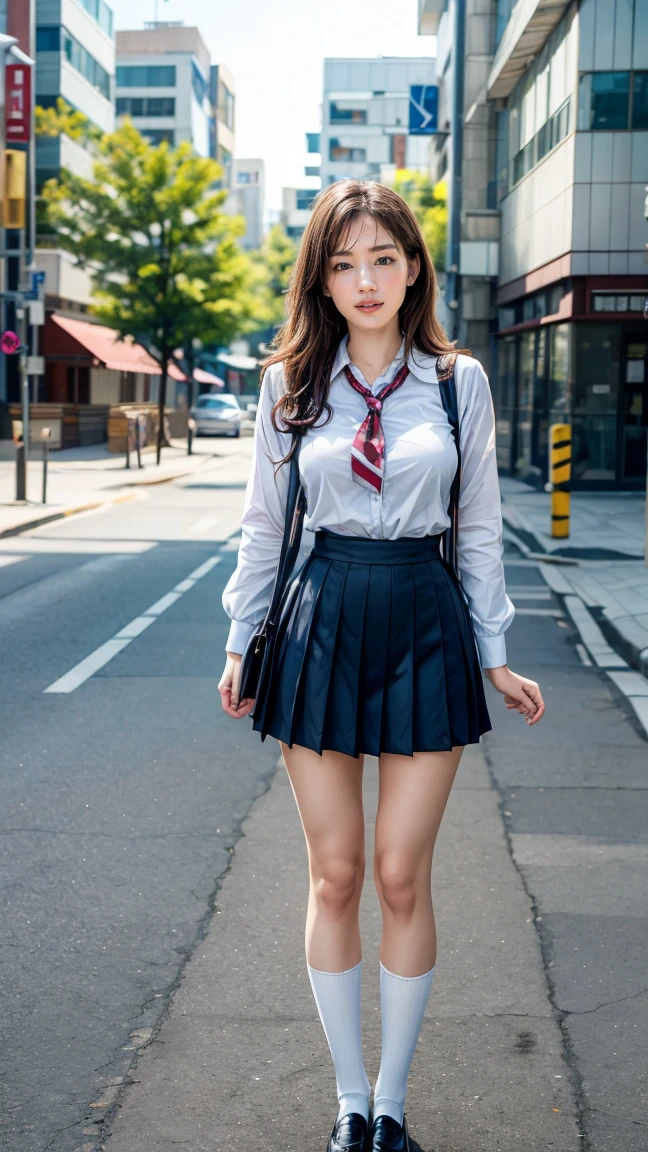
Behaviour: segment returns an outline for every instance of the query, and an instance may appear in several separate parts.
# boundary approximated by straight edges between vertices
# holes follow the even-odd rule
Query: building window
[[[259,175],[258,171],[243,171],[238,173],[238,183],[241,184],[255,185],[259,183]]]
[[[310,210],[314,199],[317,194],[317,190],[308,189],[304,190],[296,190],[296,210]]]
[[[116,97],[116,115],[129,115],[133,117],[175,117],[175,97]]]
[[[532,139],[514,156],[512,164],[512,185],[517,183],[554,148],[566,138],[570,129],[570,113],[571,101],[569,97],[564,103],[541,127]]]
[[[232,93],[222,81],[220,80],[218,94],[218,118],[232,131],[234,127],[234,97]]]
[[[195,99],[201,105],[208,95],[209,90],[209,86],[195,60],[192,58],[192,87]]]
[[[85,79],[107,99],[111,99],[110,86],[110,76],[106,71],[75,38],[64,28],[61,31],[62,49],[66,59]]]
[[[632,293],[613,293],[591,292],[591,311],[596,312],[610,313],[617,312],[630,312],[643,313],[644,301],[644,295]]]
[[[59,52],[61,45],[61,30],[59,25],[53,26],[39,26],[36,30],[36,50],[39,52]]]
[[[108,36],[112,38],[113,32],[113,13],[104,0],[80,0],[80,2],[86,10],[95,20],[99,26]]]
[[[118,87],[176,87],[176,69],[174,65],[144,65],[142,66],[118,66],[116,70],[116,81]]]
[[[644,130],[648,129],[648,72],[636,72],[633,74],[632,97],[632,106],[631,127],[635,130]]]
[[[620,130],[629,128],[630,84],[630,72],[596,72],[584,74],[580,77],[579,92],[579,130]]]
[[[345,146],[341,146],[338,139],[332,138],[329,143],[329,159],[333,162],[353,162],[366,163],[366,152],[365,148]]]
[[[151,145],[156,146],[164,142],[168,143],[173,147],[175,143],[175,132],[171,129],[142,129],[142,135],[149,141]]]
[[[342,123],[367,124],[367,110],[360,108],[355,109],[341,108],[336,101],[330,101],[329,112],[331,123]]]

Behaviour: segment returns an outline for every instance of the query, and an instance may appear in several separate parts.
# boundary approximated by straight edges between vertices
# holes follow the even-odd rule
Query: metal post
[[[42,494],[42,503],[47,504],[47,479],[48,457],[48,443],[47,439],[43,439],[43,461]]]
[[[448,254],[447,301],[452,315],[452,339],[458,339],[460,319],[460,254],[461,232],[463,143],[465,30],[466,14],[465,0],[456,0],[452,67],[453,71],[451,176],[450,185],[450,214],[448,234]]]
[[[16,502],[24,502],[26,499],[25,472],[24,445],[23,441],[16,444]]]
[[[27,373],[27,353],[25,348],[19,352],[19,373],[23,431],[23,448],[21,460],[22,477],[21,484],[24,494],[22,499],[26,499],[27,487],[27,468],[29,455],[30,413],[29,381]],[[17,308],[17,316],[19,320],[19,333],[24,346],[25,322],[25,309],[23,303],[22,310]]]
[[[131,444],[131,424],[128,415],[126,415],[127,432],[126,437],[126,462],[125,466],[127,470],[131,468],[130,458]]]
[[[552,538],[568,538],[570,533],[570,499],[572,436],[571,426],[566,424],[553,424],[550,429],[550,482],[549,487],[552,497],[551,534]]]
[[[135,424],[136,436],[136,443],[137,465],[138,469],[142,469],[141,450],[141,421],[138,413]]]

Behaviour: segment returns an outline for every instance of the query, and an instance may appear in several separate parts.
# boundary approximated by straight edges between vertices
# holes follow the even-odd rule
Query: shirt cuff
[[[506,646],[505,635],[500,636],[484,637],[476,637],[476,641],[482,668],[488,668],[499,667],[507,663]]]
[[[232,620],[226,644],[226,651],[242,655],[250,638],[257,628],[257,624],[252,624],[242,621]]]

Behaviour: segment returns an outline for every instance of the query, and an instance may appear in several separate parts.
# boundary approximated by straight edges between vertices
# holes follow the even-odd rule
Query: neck
[[[349,336],[347,344],[347,350],[352,363],[362,371],[367,383],[372,384],[386,369],[399,351],[402,340],[397,314],[388,326],[381,330],[368,331],[349,324]]]

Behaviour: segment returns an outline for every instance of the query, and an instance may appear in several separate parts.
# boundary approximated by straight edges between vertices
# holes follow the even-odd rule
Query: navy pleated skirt
[[[278,618],[272,685],[261,713],[253,716],[253,729],[291,745],[296,744],[321,752],[330,749],[350,755],[390,753],[409,755],[419,751],[442,751],[479,741],[480,735],[492,729],[484,695],[482,674],[467,605],[452,570],[441,558],[440,536],[410,537],[388,540],[343,535],[324,529],[316,531],[313,549],[288,584]]]

